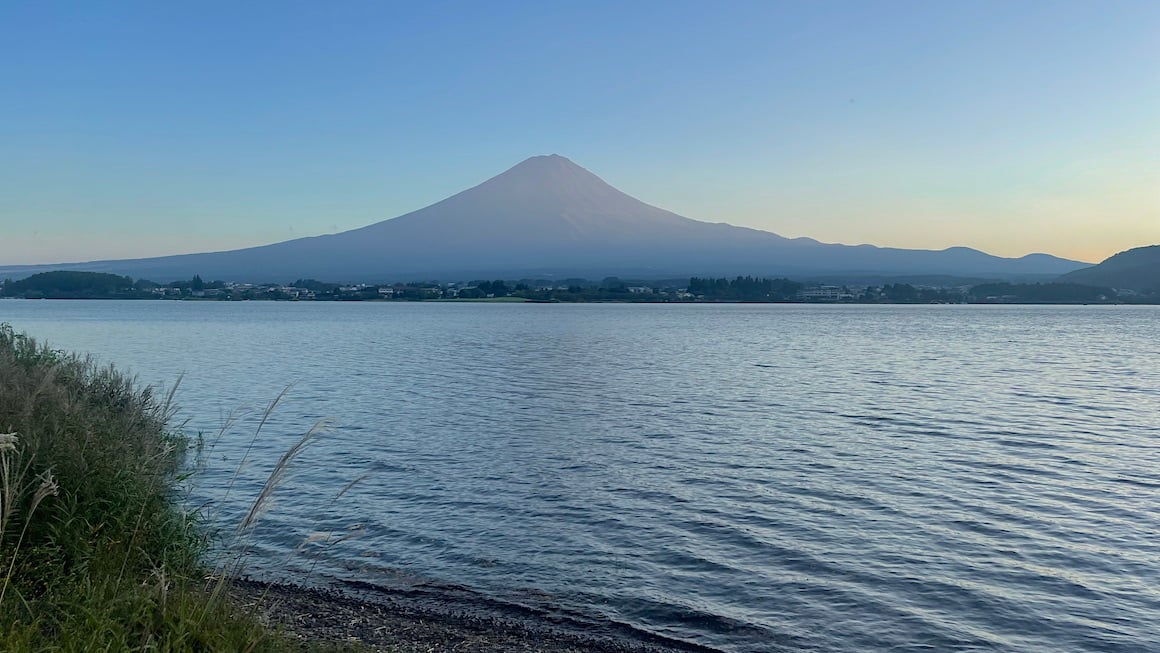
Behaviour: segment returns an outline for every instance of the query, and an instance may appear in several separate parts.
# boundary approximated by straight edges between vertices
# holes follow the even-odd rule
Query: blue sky
[[[674,2],[221,2],[15,3],[0,1],[0,265],[85,260],[228,249],[353,228],[412,211],[482,181],[535,154],[564,154],[631,195],[687,216],[837,242],[930,248],[966,245],[1009,257],[1040,251],[1092,261],[1133,246],[1160,243],[1160,2]]]

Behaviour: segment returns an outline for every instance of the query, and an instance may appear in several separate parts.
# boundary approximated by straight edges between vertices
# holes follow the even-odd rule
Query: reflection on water
[[[0,302],[0,321],[133,369],[146,382],[169,382],[185,372],[180,401],[193,426],[211,435],[231,409],[265,404],[289,382],[296,383],[266,429],[228,502],[221,495],[252,434],[252,417],[219,442],[198,491],[224,525],[232,522],[280,454],[317,419],[334,417],[336,427],[303,455],[257,534],[257,568],[333,582],[344,579],[385,586],[458,585],[501,600],[576,619],[607,618],[652,632],[729,651],[812,650],[1160,651],[1160,310],[1148,307],[780,306],[730,305],[244,304],[240,303]],[[318,531],[349,538],[339,544],[301,543]],[[366,471],[370,474],[334,503],[335,493]]]

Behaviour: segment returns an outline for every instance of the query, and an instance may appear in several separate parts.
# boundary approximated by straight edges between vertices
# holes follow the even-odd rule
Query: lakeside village
[[[598,282],[581,279],[509,282],[504,280],[447,283],[421,282],[382,284],[334,284],[304,278],[288,284],[256,284],[201,280],[200,276],[165,284],[104,273],[58,271],[35,274],[25,279],[0,281],[0,296],[33,299],[136,299],[229,301],[437,301],[614,302],[662,303],[667,302],[784,302],[807,303],[1159,303],[1160,296],[1070,283],[1024,283],[989,282],[942,285],[891,283],[880,285],[843,285],[809,284],[778,278],[739,277],[636,282],[610,277]]]

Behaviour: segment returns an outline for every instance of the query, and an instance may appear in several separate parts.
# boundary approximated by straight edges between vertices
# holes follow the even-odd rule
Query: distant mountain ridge
[[[786,238],[771,232],[691,219],[634,199],[562,155],[535,156],[478,185],[417,211],[350,231],[231,251],[139,259],[9,268],[7,274],[59,269],[109,272],[162,281],[191,277],[195,273],[207,279],[262,282],[310,277],[332,281],[385,281],[436,279],[633,276],[642,278],[743,274],[801,276],[831,274],[916,275],[932,274],[989,278],[1009,278],[1024,275],[1060,275],[1087,265],[1040,253],[1013,259],[996,257],[963,246],[938,251],[827,244],[808,238]]]
[[[1115,254],[1097,265],[1074,271],[1061,277],[1059,281],[1131,290],[1142,292],[1160,292],[1160,245],[1152,245],[1128,250]]]

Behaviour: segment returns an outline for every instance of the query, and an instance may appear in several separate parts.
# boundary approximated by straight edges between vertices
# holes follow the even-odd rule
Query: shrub
[[[171,397],[160,397],[111,367],[99,367],[91,359],[52,350],[0,324],[0,485],[3,489],[0,530],[0,651],[60,650],[65,651],[120,650],[200,651],[283,650],[290,642],[266,631],[250,614],[235,614],[218,585],[208,586],[201,561],[208,545],[195,515],[184,511],[176,497],[187,441],[167,428]]]

